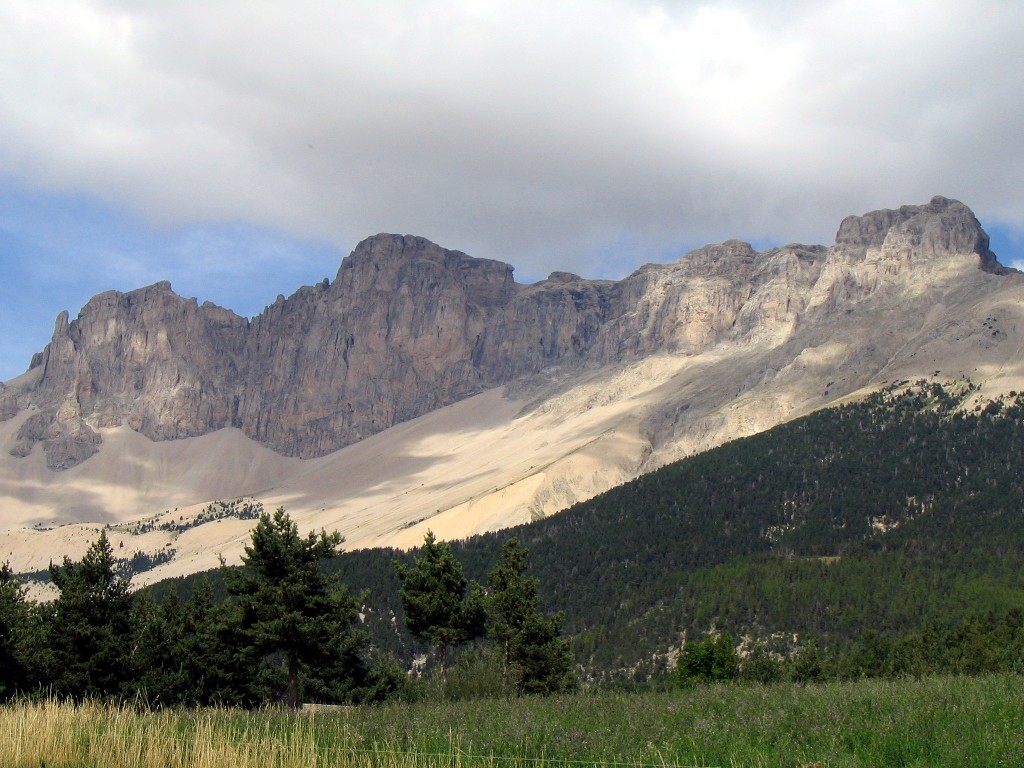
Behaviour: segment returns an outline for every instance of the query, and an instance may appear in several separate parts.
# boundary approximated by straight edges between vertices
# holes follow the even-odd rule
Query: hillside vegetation
[[[976,403],[973,385],[900,381],[863,401],[828,410],[671,465],[548,520],[451,545],[428,536],[422,550],[410,553],[375,550],[341,553],[338,533],[301,536],[284,509],[260,514],[240,570],[224,567],[214,574],[161,584],[134,597],[103,533],[79,564],[68,559],[48,571],[60,595],[53,603],[32,603],[6,565],[0,571],[0,696],[44,690],[75,698],[139,697],[155,705],[223,703],[251,706],[279,699],[354,703],[393,698],[460,698],[568,690],[578,683],[648,688],[741,679],[753,682],[1024,671],[1024,534],[1021,517],[1024,395]],[[410,680],[401,671],[424,667],[437,673]]]
[[[681,642],[725,631],[739,642],[789,658],[812,644],[829,672],[844,675],[942,671],[972,672],[1024,666],[1024,515],[1024,397],[1015,393],[998,400],[975,404],[972,384],[899,381],[861,401],[826,410],[665,467],[553,517],[514,529],[453,544],[453,549],[470,577],[481,581],[507,538],[514,535],[529,551],[530,573],[539,580],[543,608],[564,612],[564,625],[586,679],[646,684],[664,679]],[[363,613],[376,645],[405,663],[422,651],[404,631],[393,562],[411,562],[416,553],[368,550],[345,553],[335,564],[344,582],[368,594]],[[186,594],[203,575],[159,586]],[[982,654],[964,651],[972,643],[990,649]]]

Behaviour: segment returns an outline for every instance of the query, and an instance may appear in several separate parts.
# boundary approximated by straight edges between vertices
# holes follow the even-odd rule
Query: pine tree
[[[213,589],[209,579],[203,578],[185,606],[184,613],[187,630],[184,639],[185,656],[190,682],[189,699],[197,705],[254,706],[266,698],[253,684],[252,670],[259,666],[260,659],[256,651],[248,641],[241,625],[242,612],[236,602],[228,600],[215,605]]]
[[[454,557],[448,544],[436,541],[432,532],[427,532],[421,554],[412,567],[396,563],[395,569],[402,586],[400,594],[406,625],[413,636],[439,650],[441,677],[445,674],[448,649],[483,634],[483,609],[478,588],[469,583],[458,560]]]
[[[25,597],[25,589],[12,572],[7,562],[0,566],[0,700],[8,698],[19,690],[24,690],[29,684],[29,666],[25,657],[26,637],[30,618],[29,605]]]
[[[58,599],[48,608],[46,625],[50,655],[48,677],[56,693],[78,699],[116,695],[128,678],[128,665],[132,601],[127,580],[117,575],[111,547],[105,533],[101,533],[77,565],[65,556],[62,566],[50,565],[50,576],[59,591]]]
[[[350,660],[349,674],[358,675],[360,671],[352,668],[365,641],[361,634],[354,636],[352,628],[358,617],[359,603],[338,580],[322,572],[322,561],[338,556],[343,538],[336,532],[309,533],[304,539],[282,507],[271,516],[266,513],[261,515],[242,558],[243,568],[225,573],[229,593],[237,598],[240,626],[249,647],[265,661],[272,661],[275,654],[283,658],[286,677],[286,703],[296,709],[299,701],[299,675],[303,665],[331,665],[342,655]]]
[[[501,556],[488,575],[487,623],[489,635],[498,644],[504,660],[506,671],[513,679],[518,689],[524,693],[553,693],[573,688],[574,682],[571,672],[572,660],[567,639],[561,637],[562,613],[547,618],[539,610],[538,581],[525,575],[528,551],[513,537],[504,543]]]
[[[191,683],[186,655],[185,640],[188,629],[182,607],[176,595],[169,592],[158,605],[147,591],[137,596],[132,612],[133,638],[131,662],[134,673],[132,685],[135,695],[148,702],[150,706],[171,706],[189,703],[188,690]]]

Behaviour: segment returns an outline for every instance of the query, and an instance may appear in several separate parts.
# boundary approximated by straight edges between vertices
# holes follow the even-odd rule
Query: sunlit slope
[[[126,428],[104,430],[100,453],[64,473],[47,469],[39,446],[28,458],[13,458],[6,449],[27,413],[0,424],[0,511],[3,521],[0,555],[20,571],[38,570],[64,555],[78,556],[102,524],[110,524],[117,553],[169,551],[174,555],[140,578],[140,582],[212,567],[222,555],[232,562],[240,553],[252,521],[226,519],[198,526],[133,533],[128,523],[167,513],[159,519],[188,521],[211,500],[253,496],[270,509],[283,504],[303,529],[322,527],[342,531],[349,547],[410,546],[420,542],[427,528],[444,538],[460,537],[547,516],[678,457],[702,451],[735,437],[757,433],[786,420],[901,378],[969,379],[982,387],[979,396],[1024,389],[1024,276],[982,273],[970,260],[949,258],[898,274],[854,301],[830,293],[809,297],[809,308],[793,327],[766,338],[726,340],[699,354],[658,353],[625,365],[557,369],[489,391],[392,428],[320,459],[284,458],[232,429],[179,441],[154,442]]]

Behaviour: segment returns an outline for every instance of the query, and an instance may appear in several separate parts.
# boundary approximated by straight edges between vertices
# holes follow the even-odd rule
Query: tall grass
[[[303,767],[316,765],[318,757],[314,735],[315,723],[313,719],[291,718],[286,723],[268,713],[249,716],[225,710],[204,710],[148,712],[128,707],[117,707],[94,703],[80,705],[53,702],[35,703],[26,702],[12,705],[0,712],[0,753],[4,756],[3,765],[40,768],[131,768],[163,766],[167,768],[210,768],[256,766]]]
[[[588,694],[542,699],[499,700],[354,708],[340,713],[305,715],[279,711],[192,710],[153,712],[95,704],[19,703],[0,709],[0,764],[20,768],[227,768],[338,766],[398,768],[528,768],[583,765],[676,766],[977,766],[1024,765],[1024,678],[1013,674],[980,678],[937,678],[918,681],[866,681],[815,686],[781,685],[766,687],[714,686],[672,694],[638,695]]]

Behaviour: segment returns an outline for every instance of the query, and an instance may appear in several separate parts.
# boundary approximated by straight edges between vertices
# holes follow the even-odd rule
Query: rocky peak
[[[370,291],[435,290],[445,284],[459,284],[470,300],[485,304],[507,301],[514,292],[513,269],[510,265],[497,261],[470,257],[462,252],[445,249],[422,237],[406,235],[378,234],[359,243],[353,251],[341,264],[335,283],[336,291],[342,293]]]
[[[903,206],[895,210],[884,209],[857,216],[848,216],[840,225],[836,238],[836,246],[847,246],[850,250],[864,255],[868,250],[876,249],[896,257],[926,259],[944,255],[966,254],[973,253],[979,257],[979,265],[983,270],[999,274],[1008,272],[989,249],[989,238],[970,209],[961,202],[936,195],[928,204],[919,206]]]
[[[738,266],[748,266],[752,264],[757,254],[748,242],[732,239],[719,244],[709,244],[686,254],[680,262],[696,269],[705,269],[710,268],[715,271],[734,269]]]
[[[566,284],[579,282],[583,280],[579,275],[573,273],[562,271],[552,271],[544,282]]]
[[[17,396],[2,383],[0,383],[0,421],[4,421],[11,418],[17,414],[20,409]]]
[[[319,456],[490,387],[553,367],[602,366],[658,352],[695,354],[727,341],[769,347],[784,343],[801,323],[817,321],[808,313],[845,311],[919,262],[949,254],[974,254],[987,271],[1005,272],[988,249],[988,239],[969,208],[938,196],[926,205],[879,211],[843,220],[834,247],[792,245],[757,253],[748,243],[732,240],[691,251],[673,265],[647,265],[620,282],[588,280],[560,271],[529,287],[515,284],[510,265],[449,250],[418,236],[380,234],[363,240],[341,264],[336,277],[279,298],[251,322],[223,308],[178,296],[165,281],[127,293],[109,291],[92,298],[73,321],[65,311],[57,317],[51,342],[35,361],[39,374],[0,391],[0,419],[9,418],[31,404],[38,410],[21,428],[11,452],[24,457],[42,442],[50,467],[64,468],[86,459],[99,445],[99,427],[125,425],[157,441],[192,436],[231,426],[283,454],[302,457]]]

